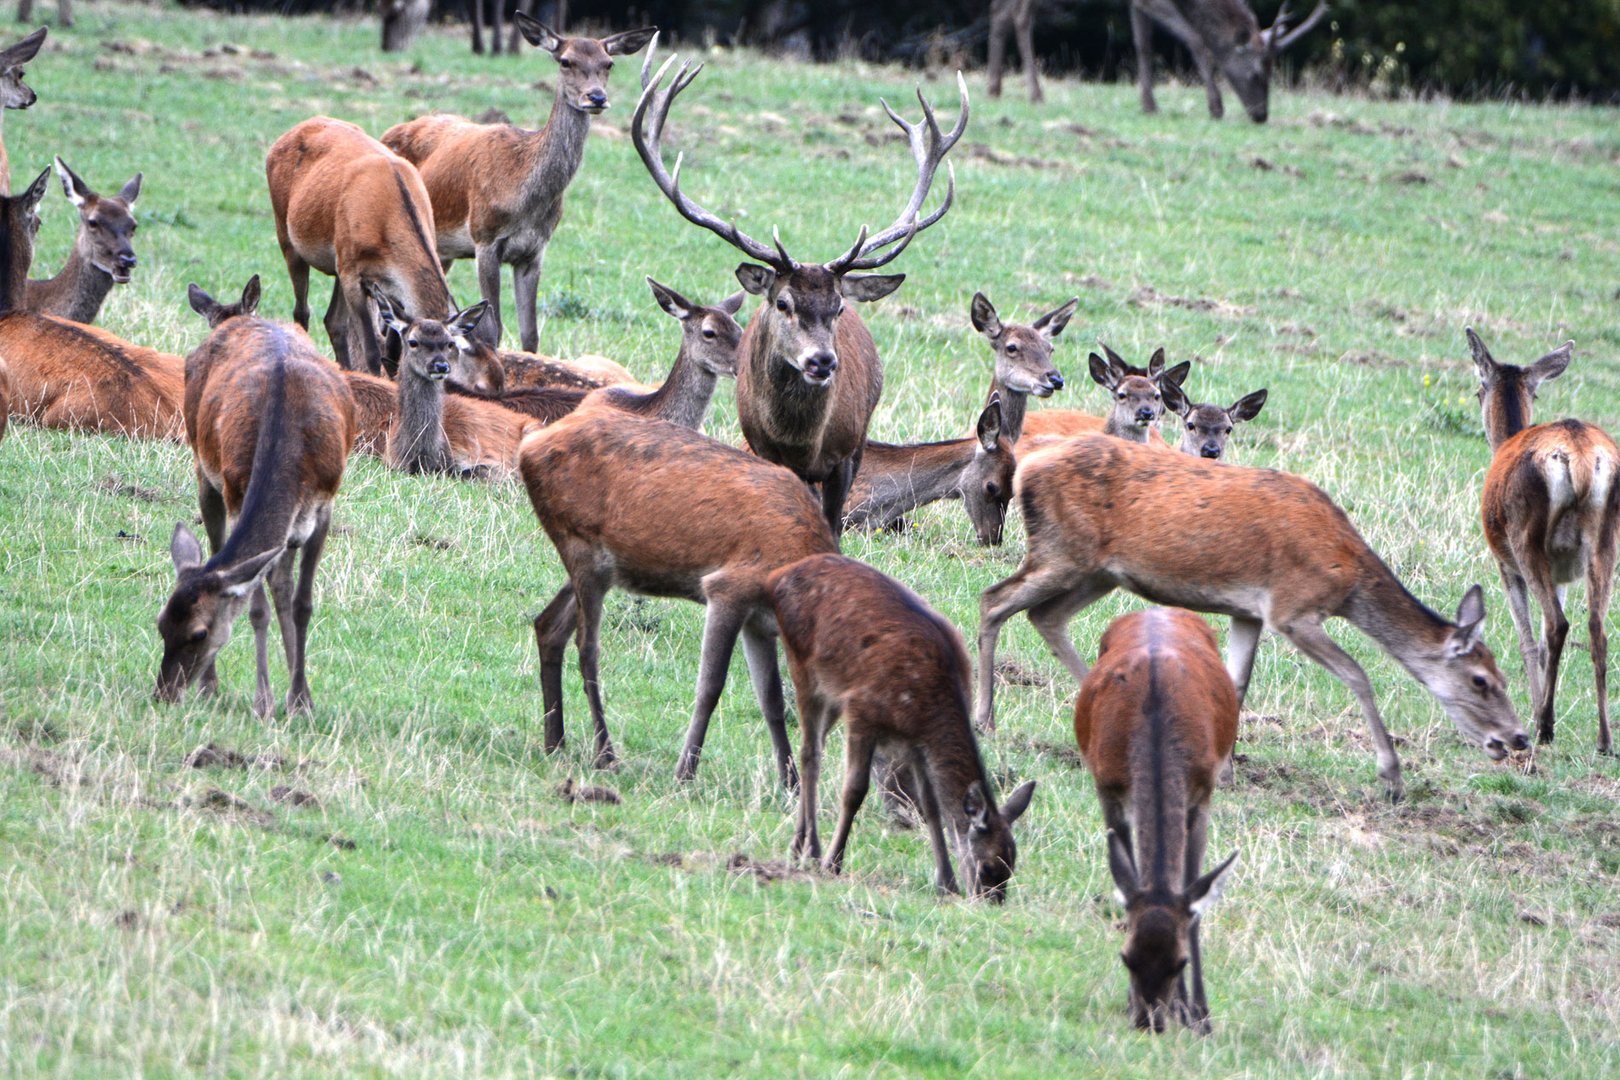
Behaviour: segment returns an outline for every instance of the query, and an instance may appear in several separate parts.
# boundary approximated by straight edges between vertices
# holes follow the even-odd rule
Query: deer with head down
[[[750,448],[762,458],[791,469],[806,482],[821,485],[824,513],[835,534],[842,528],[844,502],[859,467],[870,419],[882,391],[882,368],[873,339],[852,304],[877,300],[898,288],[905,276],[857,274],[884,266],[898,256],[918,234],[943,218],[954,198],[954,174],[939,208],[922,216],[937,168],[965,130],[969,112],[965,84],[958,75],[961,109],[955,126],[945,134],[919,90],[925,120],[914,126],[883,103],[888,114],[908,138],[919,176],[907,204],[893,224],[872,236],[864,226],[850,250],[822,265],[794,261],[776,235],[768,247],[698,205],[679,188],[680,157],[671,173],[662,160],[661,138],[672,102],[703,70],[684,63],[666,89],[662,81],[675,56],[650,79],[651,49],[643,68],[644,91],[631,122],[633,142],[661,191],[687,220],[717,234],[754,261],[741,264],[735,271],[745,290],[763,299],[744,332],[738,370],[737,402],[741,428]]]
[[[140,191],[143,176],[139,172],[114,196],[99,196],[57,156],[54,164],[66,196],[79,212],[79,223],[74,246],[66,264],[53,278],[28,281],[25,300],[26,309],[87,324],[94,322],[114,284],[127,284],[138,261],[132,246],[137,226],[132,210]]]

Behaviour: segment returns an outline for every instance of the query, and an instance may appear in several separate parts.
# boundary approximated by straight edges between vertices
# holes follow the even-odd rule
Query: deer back
[[[0,318],[0,352],[10,363],[13,380],[13,410],[41,427],[124,435],[130,437],[178,440],[182,437],[183,358],[127,342],[104,329],[32,313],[18,312]]]

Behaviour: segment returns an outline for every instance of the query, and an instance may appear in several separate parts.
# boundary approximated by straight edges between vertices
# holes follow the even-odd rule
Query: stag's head
[[[656,28],[645,28],[613,34],[605,38],[563,37],[544,24],[522,12],[514,12],[517,28],[531,44],[551,54],[559,66],[559,96],[569,107],[590,115],[600,114],[609,107],[607,82],[612,69],[614,56],[633,54],[647,44],[656,34]]]
[[[980,546],[994,546],[1001,544],[1006,513],[1013,491],[1013,479],[1016,468],[1016,453],[1012,443],[1002,433],[1001,401],[999,395],[994,394],[978,419],[976,434],[978,444],[972,460],[961,475],[959,490]]]
[[[1019,786],[999,809],[990,801],[980,782],[974,781],[965,791],[962,810],[966,820],[965,833],[960,837],[964,874],[970,895],[997,903],[1005,902],[1007,884],[1014,870],[1017,855],[1012,826],[1028,807],[1036,785],[1032,779]]]
[[[1261,389],[1244,396],[1227,409],[1214,404],[1193,404],[1182,394],[1179,408],[1175,409],[1184,420],[1184,430],[1178,449],[1181,453],[1213,460],[1223,460],[1228,442],[1236,424],[1251,420],[1259,414],[1267,398],[1267,390]]]
[[[133,249],[133,238],[138,226],[131,210],[139,194],[143,177],[139,172],[114,197],[103,197],[97,194],[57,156],[54,166],[66,196],[78,210],[80,217],[78,243],[94,267],[110,276],[115,283],[128,283],[138,260]]]
[[[1051,362],[1055,339],[1067,325],[1078,304],[1078,297],[1043,315],[1029,325],[1003,323],[989,300],[981,293],[974,293],[970,314],[974,328],[984,336],[995,353],[995,383],[1009,391],[1046,398],[1064,386],[1064,378]]]
[[[176,525],[169,549],[177,577],[175,588],[160,613],[156,624],[162,643],[162,654],[154,694],[157,700],[171,703],[179,701],[188,687],[196,682],[231,636],[232,624],[286,549],[281,545],[213,568],[205,563],[198,539],[184,523]]]
[[[661,308],[682,324],[682,353],[696,362],[701,370],[713,376],[735,377],[737,370],[737,352],[742,336],[742,329],[735,319],[743,301],[743,292],[734,293],[712,306],[694,304],[670,288],[648,277],[647,282]]]
[[[188,301],[193,310],[203,317],[211,329],[217,327],[230,318],[241,316],[254,316],[260,300],[261,292],[260,277],[255,274],[247,282],[238,301],[226,304],[218,302],[194,282],[188,286]]]
[[[47,29],[42,27],[18,42],[0,51],[0,106],[9,109],[27,109],[36,102],[37,94],[24,83],[24,65],[33,59],[40,49],[47,35]]]
[[[1190,369],[1190,362],[1184,361],[1168,369],[1163,348],[1156,350],[1145,369],[1131,365],[1104,344],[1105,359],[1092,352],[1088,359],[1092,379],[1110,391],[1113,398],[1111,421],[1116,431],[1135,433],[1141,442],[1147,439],[1149,429],[1158,423],[1167,407],[1177,411],[1186,402],[1181,387]]]
[[[1289,13],[1286,1],[1280,8],[1272,26],[1261,30],[1252,10],[1242,0],[1232,0],[1225,4],[1210,6],[1221,15],[1206,31],[1206,37],[1213,37],[1209,44],[1219,66],[1230,82],[1251,119],[1258,123],[1266,122],[1269,115],[1269,88],[1275,62],[1279,56],[1313,28],[1327,13],[1327,0],[1322,0],[1308,17],[1291,31],[1286,28]]]

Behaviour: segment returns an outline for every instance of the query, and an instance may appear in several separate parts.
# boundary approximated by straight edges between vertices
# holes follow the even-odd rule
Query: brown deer
[[[1229,439],[1236,424],[1254,419],[1261,411],[1267,399],[1267,390],[1263,388],[1246,395],[1229,407],[1223,407],[1210,403],[1194,404],[1183,395],[1172,407],[1184,420],[1183,434],[1177,448],[1182,453],[1213,460],[1223,460]]]
[[[589,390],[612,385],[642,386],[638,380],[623,366],[605,357],[594,355],[587,355],[565,360],[559,358],[508,350],[490,351],[504,371],[504,389],[553,387]]]
[[[1107,360],[1092,352],[1088,358],[1090,375],[1094,381],[1110,391],[1113,397],[1113,405],[1101,428],[1101,433],[1146,445],[1151,433],[1157,433],[1160,421],[1167,408],[1177,412],[1186,400],[1180,387],[1191,367],[1188,360],[1167,369],[1163,348],[1156,350],[1149,362],[1146,376],[1105,348]],[[1026,430],[1033,435],[1046,434],[1026,422]]]
[[[919,218],[939,165],[965,129],[968,118],[967,90],[959,74],[960,114],[951,132],[942,134],[931,107],[918,91],[925,120],[912,125],[883,103],[890,118],[906,133],[919,175],[911,196],[895,223],[871,237],[863,226],[852,248],[826,264],[801,264],[792,259],[773,232],[774,248],[760,243],[692,201],[679,187],[680,159],[671,174],[662,160],[661,138],[672,102],[703,70],[684,63],[666,89],[662,77],[676,58],[672,56],[651,80],[646,76],[653,59],[651,49],[642,70],[644,90],[631,122],[633,141],[655,182],[686,220],[714,232],[756,262],[743,263],[735,271],[745,290],[764,300],[744,333],[738,372],[737,401],[742,432],[752,450],[766,460],[788,467],[808,483],[821,484],[824,513],[835,534],[842,526],[844,501],[858,469],[870,419],[882,391],[882,367],[870,334],[854,308],[845,303],[874,301],[895,291],[904,275],[858,275],[853,272],[876,269],[896,258],[918,234],[943,218],[954,198],[954,174],[939,208]]]
[[[338,364],[380,374],[385,357],[371,298],[383,292],[425,317],[446,318],[456,309],[433,245],[434,216],[423,181],[413,166],[351,123],[320,116],[299,123],[279,138],[267,154],[265,167],[278,238],[295,296],[294,321],[307,330],[309,270],[313,268],[336,278],[324,321]]]
[[[1262,29],[1246,0],[1130,0],[1132,32],[1137,59],[1137,76],[1142,109],[1149,114],[1158,111],[1152,89],[1152,27],[1155,21],[1190,50],[1204,85],[1210,117],[1220,119],[1224,114],[1224,105],[1216,77],[1218,72],[1228,79],[1253,122],[1265,123],[1269,114],[1269,90],[1275,59],[1312,30],[1328,12],[1326,0],[1319,2],[1309,16],[1291,31],[1286,28],[1288,13],[1286,0],[1270,28]]]
[[[287,699],[288,713],[310,710],[313,704],[304,664],[315,578],[330,523],[332,506],[354,436],[354,403],[340,372],[318,354],[303,331],[246,315],[231,316],[193,284],[191,301],[212,326],[206,340],[186,358],[185,418],[188,437],[195,454],[200,506],[212,553],[205,561],[197,538],[184,523],[177,524],[170,545],[178,582],[156,622],[164,646],[154,696],[175,703],[194,682],[207,694],[218,686],[213,663],[250,596],[257,659],[255,714],[267,717],[274,708],[268,680],[267,636],[270,613],[262,585],[268,579],[291,679]]]
[[[443,429],[457,465],[456,475],[467,478],[504,480],[516,469],[521,438],[537,426],[532,418],[489,401],[453,394],[444,397]],[[399,385],[394,380],[361,372],[342,372],[356,403],[356,436],[353,451],[384,458],[389,432],[395,427],[399,412]]]
[[[1202,1035],[1211,1030],[1202,973],[1198,931],[1201,917],[1218,898],[1238,853],[1203,874],[1211,794],[1235,744],[1240,706],[1232,682],[1222,666],[1215,635],[1202,618],[1182,610],[1158,608],[1123,615],[1111,623],[1100,639],[1098,661],[1082,684],[1075,711],[1075,736],[1094,782],[1108,832],[1109,866],[1126,908],[1126,944],[1121,956],[1130,978],[1129,1010],[1134,1026],[1163,1032],[1170,1012]]]
[[[675,774],[680,781],[695,776],[710,719],[726,677],[731,653],[739,633],[784,786],[796,783],[788,744],[766,579],[772,570],[812,554],[836,551],[836,543],[810,490],[790,472],[686,428],[601,407],[575,414],[524,439],[519,466],[537,517],[563,562],[569,580],[535,620],[548,752],[564,744],[561,669],[569,637],[577,635],[580,669],[594,724],[598,767],[611,767],[616,759],[605,722],[598,673],[599,636],[604,596],[615,586],[646,595],[683,598],[705,604],[707,611],[693,716]]]
[[[0,122],[4,117],[4,110],[29,108],[37,101],[37,94],[24,83],[25,65],[34,58],[45,41],[47,30],[41,27],[21,40],[0,51]],[[0,132],[0,195],[11,195],[9,161],[2,134]]]
[[[27,282],[24,305],[26,309],[87,324],[95,321],[105,300],[115,284],[127,284],[138,261],[132,246],[137,226],[132,210],[141,189],[142,173],[138,173],[113,197],[99,196],[57,156],[55,166],[66,197],[78,209],[79,221],[74,247],[64,267],[52,278]]]
[[[1305,479],[1286,473],[1219,463],[1134,445],[1122,439],[1093,436],[1071,439],[1022,456],[1015,486],[1027,533],[1026,556],[1012,576],[986,590],[981,599],[977,723],[993,728],[994,655],[1000,627],[1022,610],[1078,682],[1087,670],[1065,630],[1075,613],[1120,587],[1154,602],[1231,616],[1227,665],[1241,701],[1245,695],[1261,630],[1269,626],[1353,690],[1370,730],[1380,777],[1394,800],[1404,795],[1401,768],[1364,671],[1322,628],[1326,618],[1342,617],[1363,631],[1439,699],[1461,734],[1498,760],[1529,743],[1505,690],[1505,681],[1483,639],[1484,600],[1478,585],[1466,591],[1453,622],[1428,609],[1411,595],[1327,495]]]
[[[405,310],[397,309],[383,292],[374,297],[383,322],[398,335],[402,346],[399,368],[397,410],[390,425],[384,449],[384,460],[390,467],[409,473],[457,473],[462,472],[446,430],[446,383],[459,352],[457,340],[471,334],[485,313],[486,305],[481,301],[441,322],[434,318],[414,318]]]
[[[918,507],[941,499],[961,498],[981,546],[1000,545],[1007,507],[1011,499],[1016,456],[1011,440],[1003,434],[1000,400],[995,395],[980,414],[975,437],[937,442],[899,445],[870,441],[865,446],[862,467],[850,492],[850,507],[845,516],[845,525],[876,530],[902,526],[903,516]]]
[[[532,353],[538,346],[537,291],[545,250],[561,218],[564,194],[582,163],[591,117],[608,108],[607,81],[615,56],[633,54],[657,33],[652,27],[623,32],[605,38],[563,37],[520,11],[513,18],[526,39],[555,58],[559,68],[556,95],[547,124],[539,131],[526,131],[507,124],[482,124],[451,115],[431,115],[394,126],[384,133],[383,143],[418,167],[432,202],[438,256],[446,266],[457,259],[474,257],[482,298],[491,305],[494,342],[500,340],[500,267],[513,266],[514,303],[522,348]]]
[[[1038,103],[1044,102],[1044,93],[1039,80],[1033,40],[1033,31],[1038,0],[991,0],[988,51],[988,95],[994,99],[1001,96],[1006,53],[1006,44],[1009,34],[1014,34],[1021,62],[1028,83],[1030,102]]]
[[[1472,328],[1465,330],[1481,382],[1479,393],[1485,430],[1493,455],[1482,493],[1482,515],[1486,540],[1497,561],[1512,613],[1529,682],[1539,742],[1554,741],[1556,683],[1569,625],[1563,606],[1567,584],[1584,576],[1587,588],[1588,622],[1598,708],[1598,752],[1612,753],[1607,698],[1607,637],[1604,623],[1613,587],[1620,520],[1620,484],[1615,483],[1620,454],[1612,437],[1595,425],[1572,419],[1531,426],[1532,405],[1539,385],[1562,374],[1572,359],[1572,340],[1525,368],[1496,362]],[[1542,611],[1543,637],[1537,642],[1527,600],[1533,594]]]
[[[998,809],[968,716],[971,667],[960,633],[916,594],[873,568],[837,554],[816,554],[771,573],[768,586],[801,713],[800,803],[792,850],[793,858],[822,858],[815,813],[821,758],[827,734],[841,716],[846,722],[846,771],[839,822],[824,867],[839,874],[853,821],[867,793],[875,751],[910,765],[933,848],[936,888],[942,893],[960,893],[945,832],[953,836],[972,895],[1002,902],[1017,859],[1012,826],[1028,807],[1036,782],[1027,780]]]
[[[994,371],[987,397],[1000,397],[1003,433],[1016,444],[1023,432],[1029,396],[1045,399],[1064,387],[1066,381],[1052,361],[1055,342],[1066,327],[1079,303],[1078,296],[1028,324],[1003,323],[991,301],[981,292],[975,292],[970,307],[971,324],[991,346],[995,359]]]

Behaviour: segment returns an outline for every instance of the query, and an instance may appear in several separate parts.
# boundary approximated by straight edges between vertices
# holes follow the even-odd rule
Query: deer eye
[[[419,339],[409,339],[407,342],[408,347],[414,349],[419,347]]]
[[[789,306],[787,302],[784,298],[779,298],[776,302],[776,309],[780,312],[785,313],[789,313]]]
[[[1488,682],[1484,675],[1476,673],[1472,676],[1472,681],[1475,688],[1483,691],[1487,688]]]
[[[93,228],[99,227],[101,223],[98,218],[91,217],[91,218],[86,219],[86,225]]]
[[[1155,400],[1160,400],[1161,396],[1160,392],[1156,390],[1153,396]]]
[[[199,627],[191,632],[188,638],[189,642],[195,644],[203,642],[208,637],[208,632],[206,627]]]
[[[701,331],[703,337],[706,339],[713,339],[716,335],[713,329],[706,327]]]
[[[998,483],[994,481],[990,481],[985,484],[985,491],[987,495],[993,498],[998,496],[1000,492],[1000,488]]]
[[[1223,435],[1228,435],[1232,432],[1233,428],[1228,425],[1222,432]]]
[[[558,59],[559,67],[566,70],[572,68],[572,62],[567,59]]]
[[[1015,354],[1019,351],[1019,347],[1016,342],[1009,342],[1006,347],[1006,352],[1010,355]]]
[[[1120,390],[1117,395],[1119,400],[1125,400],[1128,396],[1128,392],[1124,390]]]
[[[614,66],[613,62],[610,59],[605,66],[604,71],[611,72]]]

